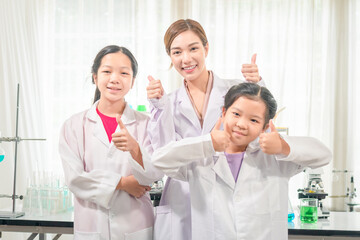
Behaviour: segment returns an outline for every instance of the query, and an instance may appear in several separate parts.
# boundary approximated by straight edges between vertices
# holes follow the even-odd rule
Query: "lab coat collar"
[[[224,104],[224,97],[228,90],[228,86],[223,82],[226,80],[220,79],[216,74],[212,73],[213,77],[214,77],[212,90],[211,91],[203,125],[202,134],[210,132],[215,125],[216,122],[221,115],[222,111],[222,107]],[[197,129],[201,129],[200,121],[198,119],[192,105],[185,88],[183,83],[179,90],[178,94],[177,103],[180,107],[179,109],[182,114],[194,124]]]
[[[188,95],[187,94],[184,84],[183,83],[179,90],[178,95],[177,102],[179,106],[179,111],[197,128],[195,129],[201,129],[200,121],[199,120],[194,110]]]
[[[214,157],[215,163],[212,169],[219,177],[220,178],[233,190],[235,189],[235,181],[230,169],[230,168],[225,155],[223,154],[225,153],[216,153],[216,155]]]
[[[204,119],[203,130],[202,129],[203,134],[206,133],[210,132],[215,125],[217,121],[220,117],[222,113],[222,108],[224,104],[224,98],[228,90],[228,86],[226,85],[225,84],[225,80],[221,79],[216,75],[213,73],[214,80],[213,81],[213,87],[211,91],[209,100],[205,117]]]
[[[237,183],[238,182],[242,182],[244,180],[242,179],[247,179],[250,174],[252,174],[251,167],[252,169],[255,163],[252,158],[251,155],[256,152],[260,150],[261,151],[259,143],[257,138],[249,144],[246,150],[240,171],[239,173],[237,182],[235,180],[232,174],[228,163],[225,154],[222,152],[217,152],[215,156],[214,157],[214,165],[212,168],[215,173],[233,190],[235,190],[235,187],[239,188],[240,187],[241,189],[241,183],[238,187]]]
[[[110,148],[113,144],[113,142],[109,143],[108,137],[100,117],[97,113],[96,110],[99,100],[98,100],[91,107],[86,115],[87,118],[92,121],[95,122],[96,125],[94,129],[94,135],[103,143]],[[127,103],[126,103],[123,113],[121,117],[122,122],[126,125],[130,124],[136,121],[134,110],[131,109]],[[120,131],[120,129],[118,125],[115,131],[116,132]]]

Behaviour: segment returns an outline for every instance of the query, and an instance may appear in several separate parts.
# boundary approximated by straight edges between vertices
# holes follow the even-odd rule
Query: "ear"
[[[132,89],[133,86],[135,81],[135,77],[132,78],[132,83],[130,88]]]
[[[97,87],[97,75],[95,74],[92,75],[94,83]]]
[[[263,134],[269,127],[269,123],[267,123],[264,127],[262,131]]]
[[[209,49],[209,44],[208,42],[205,46],[205,57],[207,57]]]
[[[222,109],[222,116],[223,120],[226,114],[226,111],[224,106]]]

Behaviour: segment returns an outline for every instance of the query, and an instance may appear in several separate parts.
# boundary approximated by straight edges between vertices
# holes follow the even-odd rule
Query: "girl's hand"
[[[147,95],[148,99],[155,99],[153,98],[159,99],[164,95],[164,91],[160,80],[155,80],[152,76],[148,76],[149,83],[146,89],[147,91]]]
[[[117,148],[118,149],[122,151],[128,151],[130,152],[135,151],[140,148],[137,142],[131,135],[127,130],[125,126],[122,122],[121,119],[121,117],[118,113],[116,116],[116,121],[118,122],[120,129],[120,131],[112,134],[112,140]]]
[[[256,64],[256,54],[253,54],[252,58],[251,59],[251,64],[243,64],[241,70],[246,81],[256,83],[260,81],[261,79],[260,75],[259,74],[258,68]]]
[[[267,154],[282,154],[288,156],[290,152],[290,148],[288,144],[284,141],[285,140],[279,136],[281,135],[277,132],[276,128],[273,123],[271,119],[269,123],[269,124],[271,132],[269,133],[265,133],[265,132],[260,134],[259,139],[260,146],[263,152]]]
[[[140,148],[137,142],[131,135],[127,130],[125,126],[121,121],[121,117],[118,113],[116,116],[116,120],[118,123],[121,130],[112,134],[112,140],[114,144],[117,148],[118,149],[122,151],[129,151],[133,158],[142,166],[143,166],[142,161],[142,155],[140,149]],[[141,160],[141,162],[138,161]]]
[[[119,182],[117,187],[116,189],[125,191],[130,194],[130,195],[135,197],[138,198],[142,197],[146,192],[147,191],[151,190],[151,188],[150,186],[146,186],[140,185],[133,175],[129,175],[131,176],[123,176]]]
[[[215,151],[219,152],[223,152],[230,144],[230,136],[227,132],[220,130],[221,122],[221,117],[220,117],[217,122],[212,131],[211,132],[211,137],[213,145]]]

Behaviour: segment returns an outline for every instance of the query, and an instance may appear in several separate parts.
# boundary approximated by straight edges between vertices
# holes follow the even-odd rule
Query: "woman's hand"
[[[147,91],[147,95],[148,99],[155,99],[153,98],[159,99],[164,95],[164,91],[160,80],[155,80],[152,76],[148,76],[149,83],[146,89]]]
[[[140,185],[133,175],[129,175],[131,176],[123,176],[120,180],[116,188],[116,189],[125,191],[130,194],[130,195],[135,197],[138,198],[142,197],[146,192],[147,191],[151,190],[151,187],[149,186]]]
[[[260,81],[261,79],[260,75],[259,74],[258,68],[256,64],[256,54],[253,54],[252,58],[251,59],[251,64],[243,64],[241,70],[246,81],[256,83]]]

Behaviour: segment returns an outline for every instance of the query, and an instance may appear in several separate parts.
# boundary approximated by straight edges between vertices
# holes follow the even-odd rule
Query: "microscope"
[[[348,200],[346,203],[347,204],[349,208],[349,212],[353,212],[356,205],[358,205],[360,204],[355,202],[356,195],[356,188],[354,186],[354,178],[355,177],[351,176],[350,181],[350,189],[348,186],[347,190],[347,194]]]
[[[324,207],[322,201],[329,194],[324,192],[324,187],[323,182],[321,178],[321,174],[323,174],[323,170],[321,168],[319,169],[305,169],[304,171],[307,175],[307,185],[308,186],[303,189],[298,189],[298,197],[299,199],[306,198],[314,198],[318,199],[318,218],[328,218],[330,214],[329,210]]]

